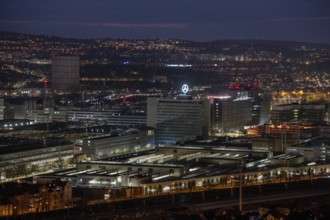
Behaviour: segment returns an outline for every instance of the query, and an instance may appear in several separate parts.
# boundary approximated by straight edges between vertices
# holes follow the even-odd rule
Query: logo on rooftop
[[[182,87],[182,91],[185,95],[189,90],[189,86],[186,84],[185,83]]]

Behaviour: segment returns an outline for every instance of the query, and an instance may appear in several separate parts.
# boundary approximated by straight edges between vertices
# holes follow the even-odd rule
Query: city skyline
[[[0,218],[15,219],[250,219],[330,219],[330,28],[330,4],[323,0],[266,1],[262,0],[187,0],[173,1],[131,0],[59,1],[21,0],[14,1],[2,0],[0,6]]]
[[[214,1],[210,0],[201,2],[197,1],[151,1],[145,0],[136,2],[127,0],[118,2],[98,0],[92,4],[87,1],[72,2],[60,1],[53,2],[35,1],[14,1],[2,1],[0,9],[0,30],[37,34],[53,35],[63,37],[86,38],[176,38],[200,41],[228,39],[250,39],[283,40],[322,43],[330,43],[330,33],[329,29],[330,19],[330,4],[326,1],[319,0],[313,1],[283,1],[285,0],[267,2],[258,0],[248,1]]]

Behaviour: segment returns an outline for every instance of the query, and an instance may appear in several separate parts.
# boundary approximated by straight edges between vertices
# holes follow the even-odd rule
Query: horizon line
[[[79,37],[63,36],[51,34],[40,34],[36,33],[18,32],[14,31],[0,30],[0,33],[20,34],[27,35],[37,36],[50,37],[68,39],[92,40],[98,40],[102,39],[117,40],[115,39],[122,40],[173,40],[190,41],[192,42],[203,43],[221,41],[271,41],[278,42],[299,43],[304,43],[315,44],[326,45],[330,46],[330,43],[305,41],[291,40],[285,39],[287,40],[279,39],[265,39],[257,37],[255,38],[246,38],[242,39],[232,38],[214,39],[206,40],[198,40],[188,39],[173,37],[162,37],[144,38],[140,38],[134,37],[130,38],[126,37]]]

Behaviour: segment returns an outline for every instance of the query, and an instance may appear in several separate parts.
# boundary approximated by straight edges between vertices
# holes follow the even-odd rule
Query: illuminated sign
[[[189,86],[186,84],[185,83],[182,87],[182,91],[185,95],[189,90]]]

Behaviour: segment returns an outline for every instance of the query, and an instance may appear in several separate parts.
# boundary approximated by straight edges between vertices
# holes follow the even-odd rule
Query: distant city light
[[[184,67],[182,68],[187,67],[192,67],[192,65],[188,64],[166,64],[166,67],[179,67],[181,68]]]

